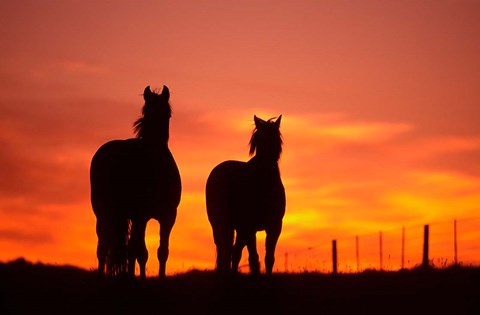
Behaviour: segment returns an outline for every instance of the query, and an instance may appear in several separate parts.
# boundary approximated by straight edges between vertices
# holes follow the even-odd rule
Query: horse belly
[[[145,205],[145,210],[151,218],[156,218],[158,221],[163,214],[172,215],[174,214],[180,202],[181,194],[181,181],[178,169],[173,159],[168,163],[155,163],[155,166],[150,170],[146,170],[144,184],[145,182],[144,191],[145,195],[143,198],[148,202]]]
[[[258,231],[263,231],[274,225],[278,224],[282,221],[285,211],[285,193],[283,185],[280,180],[268,181],[268,182],[253,176],[245,187],[238,191],[243,194],[236,196],[237,203],[235,207],[232,207],[234,224],[236,229],[246,229]]]
[[[260,231],[268,229],[268,227],[276,225],[280,223],[283,219],[285,212],[286,202],[284,186],[280,183],[279,185],[274,185],[264,192],[264,196],[261,200],[258,211],[258,220],[257,231]]]
[[[238,161],[226,161],[216,166],[209,175],[206,186],[206,202],[208,219],[212,225],[233,226],[234,214],[238,212],[244,202],[241,197],[243,195],[239,192],[239,188],[242,187],[243,177],[242,169],[245,167],[245,163]]]

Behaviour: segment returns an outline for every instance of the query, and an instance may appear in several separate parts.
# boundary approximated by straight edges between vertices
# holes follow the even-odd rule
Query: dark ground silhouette
[[[129,280],[100,277],[96,272],[65,266],[54,266],[28,263],[22,259],[8,263],[0,263],[0,314],[140,314],[145,313],[172,314],[384,314],[480,314],[480,268],[461,267],[438,270],[434,269],[420,269],[398,272],[364,272],[360,274],[342,274],[336,275],[313,273],[287,274],[274,274],[270,277],[239,274],[231,278],[219,277],[214,271],[192,271],[163,279],[153,278]]]

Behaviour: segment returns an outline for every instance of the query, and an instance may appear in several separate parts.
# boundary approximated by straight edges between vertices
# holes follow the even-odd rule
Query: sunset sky
[[[170,89],[173,114],[170,124],[170,147],[182,175],[183,192],[177,219],[172,232],[167,273],[214,268],[215,249],[205,207],[205,182],[212,167],[227,159],[247,160],[254,115],[267,119],[282,114],[283,154],[279,163],[288,199],[283,231],[278,244],[276,270],[304,268],[307,260],[320,265],[329,259],[331,239],[347,240],[359,234],[364,248],[375,248],[380,229],[394,238],[393,245],[399,247],[401,229],[405,226],[413,242],[421,242],[423,224],[431,224],[432,243],[451,249],[453,220],[458,219],[460,259],[480,263],[480,210],[480,1],[468,0],[260,1],[144,1],[19,0],[0,3],[0,262],[22,257],[35,262],[73,265],[88,269],[96,269],[95,217],[90,206],[89,165],[95,150],[108,140],[133,137],[132,125],[141,113],[143,88],[161,89],[165,83]],[[152,220],[148,226],[147,244],[150,251],[147,273],[157,275],[158,223]],[[264,257],[264,245],[259,243],[260,257]],[[416,253],[409,259],[420,260]]]

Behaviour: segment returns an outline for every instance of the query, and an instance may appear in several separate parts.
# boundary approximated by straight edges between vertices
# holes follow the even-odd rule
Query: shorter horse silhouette
[[[277,242],[282,230],[282,222],[285,212],[286,201],[285,190],[280,175],[278,163],[282,150],[283,143],[280,131],[281,114],[276,120],[273,118],[266,121],[254,116],[255,127],[250,140],[250,155],[256,154],[247,162],[229,160],[221,163],[212,170],[207,180],[206,187],[206,201],[207,213],[212,229],[217,252],[216,261],[216,270],[222,272],[232,270],[237,273],[243,249],[246,245],[249,253],[249,263],[251,274],[260,274],[260,264],[256,246],[256,231],[266,231],[266,246],[265,265],[267,274],[271,274],[275,259],[274,254]]]
[[[178,168],[168,147],[169,131],[169,121],[171,117],[171,108],[169,102],[170,90],[165,86],[160,94],[151,91],[148,85],[143,94],[145,102],[142,116],[134,124],[136,138],[124,140],[113,140],[102,145],[92,158],[90,173],[92,207],[97,219],[96,228],[98,239],[97,253],[99,270],[102,274],[117,275],[127,272],[133,277],[137,260],[140,266],[140,277],[145,278],[145,268],[148,257],[148,253],[145,242],[145,232],[148,221],[153,218],[160,223],[160,244],[157,254],[160,263],[159,276],[164,277],[166,273],[166,264],[169,253],[169,236],[175,222],[181,195],[181,180]]]

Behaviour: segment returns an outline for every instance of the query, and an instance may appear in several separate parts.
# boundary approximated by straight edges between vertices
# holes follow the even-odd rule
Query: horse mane
[[[146,137],[150,137],[155,130],[158,130],[158,125],[164,123],[163,118],[170,118],[172,114],[172,110],[169,101],[169,92],[167,87],[165,85],[161,93],[154,91],[150,91],[150,87],[148,85],[143,94],[145,101],[142,111],[142,116],[135,121],[133,125],[133,131],[137,138],[142,139]]]
[[[274,157],[277,162],[280,157],[282,152],[283,139],[279,127],[281,116],[271,118],[266,121],[260,119],[255,116],[255,127],[252,133],[251,138],[249,142],[250,148],[249,152],[250,156],[256,154],[258,155],[260,149],[262,151],[262,155],[266,153]]]

